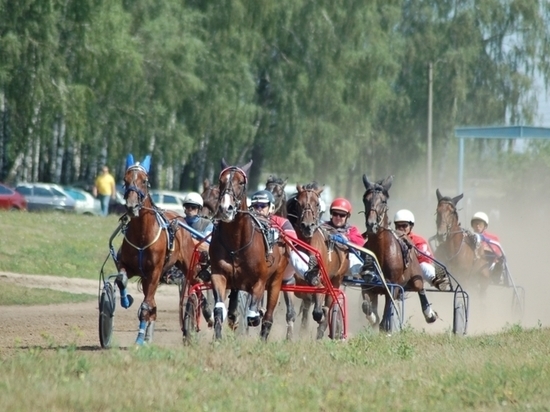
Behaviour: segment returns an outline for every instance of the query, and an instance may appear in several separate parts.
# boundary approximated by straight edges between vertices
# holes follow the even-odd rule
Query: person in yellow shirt
[[[95,183],[93,190],[93,194],[100,200],[102,212],[102,216],[107,216],[109,212],[109,208],[110,198],[115,199],[116,194],[115,181],[114,177],[109,173],[109,169],[107,166],[103,166],[102,169],[101,174],[96,178]]]

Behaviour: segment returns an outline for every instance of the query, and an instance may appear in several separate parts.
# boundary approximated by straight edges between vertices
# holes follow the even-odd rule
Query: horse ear
[[[457,203],[463,198],[463,194],[461,194],[457,196],[452,199],[452,203],[453,203],[455,207]]]
[[[126,160],[126,169],[127,169],[135,164],[133,155],[132,154],[128,154]]]
[[[363,174],[362,180],[364,185],[367,190],[371,188],[372,186],[372,184],[370,183],[366,174]]]
[[[147,173],[149,173],[151,160],[151,155],[146,155],[141,164]]]
[[[285,178],[282,184],[282,188],[284,188],[286,185],[288,180],[288,176],[287,178]]]
[[[253,160],[250,160],[248,163],[241,167],[241,169],[244,173],[248,175],[248,172],[253,162]]]
[[[436,194],[438,202],[440,202],[443,197],[440,192],[438,188],[436,190]]]
[[[303,185],[302,185],[298,183],[296,186],[297,192],[300,193],[304,190]]]
[[[392,185],[394,176],[392,175],[391,175],[387,177],[381,184],[386,192],[388,192]]]
[[[208,180],[207,178],[203,180],[203,190],[207,190],[210,186],[209,178]]]
[[[315,191],[319,196],[323,191],[325,187],[325,185],[321,185],[323,186],[318,186],[318,187]]]
[[[223,170],[227,168],[228,166],[229,168],[229,166],[223,157],[221,160],[221,169]]]

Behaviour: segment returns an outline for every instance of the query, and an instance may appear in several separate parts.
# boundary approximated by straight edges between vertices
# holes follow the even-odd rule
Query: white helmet
[[[183,201],[183,205],[189,204],[198,206],[200,208],[204,207],[203,206],[203,201],[202,197],[199,193],[193,192],[189,192],[185,197]]]
[[[479,211],[474,214],[471,220],[472,223],[475,220],[480,220],[484,222],[488,227],[489,223],[489,220],[487,214],[483,212]]]
[[[394,223],[397,222],[407,222],[411,224],[413,226],[415,222],[415,218],[412,212],[406,209],[402,209],[402,210],[397,211],[394,217]]]

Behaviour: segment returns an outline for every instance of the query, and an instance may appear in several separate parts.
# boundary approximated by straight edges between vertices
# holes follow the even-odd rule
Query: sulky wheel
[[[99,304],[99,337],[102,348],[110,348],[113,329],[113,325],[115,308],[115,295],[113,287],[111,283],[105,283],[104,287],[101,293]]]
[[[199,301],[198,297],[196,293],[192,293],[187,299],[184,307],[185,309],[182,314],[182,329],[184,341],[186,343],[190,343],[196,336],[198,329],[198,323],[197,323],[199,311]]]
[[[334,303],[331,308],[329,318],[329,338],[336,340],[340,340],[343,339],[343,328],[344,322],[342,312],[339,305],[336,303]]]

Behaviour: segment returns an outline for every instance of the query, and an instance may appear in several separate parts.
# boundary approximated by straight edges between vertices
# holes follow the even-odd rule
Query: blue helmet
[[[253,205],[256,203],[268,203],[272,205],[274,204],[275,200],[272,193],[270,191],[266,190],[261,190],[254,193],[251,198],[251,205]]]

